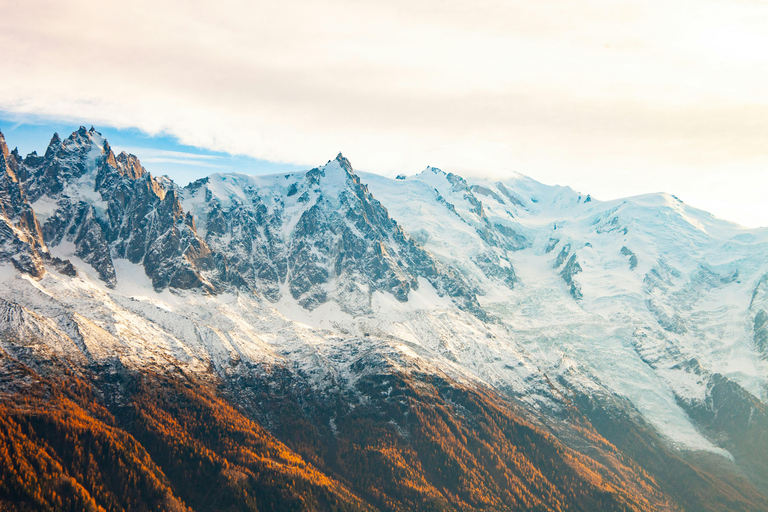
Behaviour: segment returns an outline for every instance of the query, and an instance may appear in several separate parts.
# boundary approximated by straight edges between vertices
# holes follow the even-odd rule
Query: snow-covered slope
[[[629,398],[656,427],[683,446],[712,448],[691,423],[681,402],[706,402],[712,376],[717,373],[728,377],[765,402],[768,395],[768,373],[763,340],[767,262],[768,230],[751,230],[717,219],[664,193],[605,202],[597,201],[566,188],[546,186],[521,176],[502,182],[464,180],[431,168],[405,180],[391,180],[373,175],[362,175],[372,192],[400,223],[445,263],[463,271],[469,278],[482,282],[483,297],[478,298],[485,309],[502,321],[514,338],[547,375],[579,382],[588,377],[614,392]],[[488,249],[483,231],[489,226],[506,226],[526,241],[508,254],[518,282],[511,290],[477,271],[477,254]]]
[[[518,175],[501,182],[464,178],[432,168],[402,180],[356,173],[342,156],[308,172],[269,176],[216,174],[181,189],[168,180],[151,177],[131,155],[115,156],[96,132],[82,129],[63,142],[55,136],[45,157],[14,158],[18,174],[52,253],[71,260],[76,277],[49,263],[44,276],[3,266],[1,289],[3,349],[11,353],[54,353],[81,365],[121,364],[167,371],[177,367],[225,380],[279,365],[305,377],[315,386],[347,386],[361,375],[359,369],[434,373],[506,392],[539,414],[557,416],[574,394],[626,398],[646,420],[678,447],[707,450],[730,456],[717,432],[706,430],[692,410],[710,405],[713,390],[724,377],[764,405],[768,397],[768,230],[746,230],[660,194],[602,202],[564,187],[548,186]]]

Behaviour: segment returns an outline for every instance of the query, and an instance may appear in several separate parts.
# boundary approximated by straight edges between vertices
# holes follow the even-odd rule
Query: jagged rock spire
[[[354,171],[351,164],[348,159],[343,156],[341,152],[339,152],[335,159],[346,172],[350,174],[354,174]]]
[[[9,155],[9,150],[5,140],[4,136],[0,130],[0,155],[1,153],[3,158],[8,159]]]

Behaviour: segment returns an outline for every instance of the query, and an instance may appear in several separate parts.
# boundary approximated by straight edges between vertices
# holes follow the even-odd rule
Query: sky
[[[0,126],[10,145],[43,151],[53,128],[67,134],[81,125],[93,125],[115,145],[136,153],[149,170],[185,182],[219,170],[259,173],[315,167],[343,152],[356,169],[388,175],[417,173],[428,165],[465,175],[502,178],[514,171],[546,183],[567,185],[603,200],[664,190],[718,216],[751,227],[768,225],[768,2],[764,0],[510,0],[506,1],[410,0],[285,0],[270,2],[237,0],[85,1],[0,0],[0,78]]]
[[[139,156],[142,165],[152,174],[157,176],[166,175],[171,177],[182,186],[190,182],[213,173],[238,172],[252,174],[267,174],[306,170],[306,166],[288,163],[272,162],[251,157],[247,155],[234,155],[221,151],[213,151],[206,148],[186,145],[180,142],[177,138],[164,133],[150,134],[136,128],[116,128],[105,125],[96,128],[108,141],[116,155],[123,151]],[[0,131],[11,149],[16,148],[23,157],[33,152],[44,154],[54,132],[65,138],[78,128],[77,121],[68,121],[27,115],[21,115],[0,111]]]

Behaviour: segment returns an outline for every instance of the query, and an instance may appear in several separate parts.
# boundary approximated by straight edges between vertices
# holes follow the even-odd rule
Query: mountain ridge
[[[575,413],[625,454],[661,479],[663,462],[701,451],[730,471],[745,470],[752,484],[721,481],[699,468],[713,482],[728,482],[752,496],[736,508],[760,510],[768,477],[760,460],[768,449],[760,434],[767,426],[768,360],[765,336],[768,230],[744,230],[662,194],[602,202],[564,187],[549,187],[521,175],[505,181],[465,178],[430,167],[415,176],[393,179],[357,172],[342,155],[306,172],[260,176],[218,173],[181,187],[166,178],[154,178],[133,155],[115,153],[97,131],[81,128],[65,140],[55,135],[45,155],[21,158],[2,142],[3,258],[15,266],[1,266],[0,349],[48,379],[73,371],[106,397],[109,375],[150,372],[215,385],[224,398],[267,426],[329,472],[335,408],[375,402],[382,411],[388,378],[417,389],[438,375],[448,388],[498,393],[566,446],[602,467],[619,483],[623,469],[590,458],[590,435],[574,433],[564,421]],[[291,428],[287,411],[261,412],[270,403],[252,395],[251,387],[298,407],[292,414],[326,422],[312,442],[323,450],[307,450]],[[676,486],[656,490],[668,509],[703,503]],[[473,440],[474,413],[446,401],[448,425],[459,424]],[[408,440],[423,428],[396,418],[389,432]],[[378,481],[375,492],[352,485],[380,507],[394,497]],[[650,458],[637,448],[660,442],[666,447]],[[524,449],[519,440],[506,440],[500,450]],[[397,443],[388,447],[403,456],[411,449]],[[4,396],[23,394],[9,383]],[[636,434],[628,437],[615,428],[621,424]],[[717,501],[730,493],[716,484]],[[493,496],[498,481],[482,492]]]

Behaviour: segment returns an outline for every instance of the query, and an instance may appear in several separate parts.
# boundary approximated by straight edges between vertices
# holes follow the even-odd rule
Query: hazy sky
[[[500,176],[512,169],[547,183],[565,184],[603,199],[656,191],[672,192],[688,203],[749,226],[768,225],[768,3],[761,0],[686,0],[386,1],[347,0],[258,2],[248,1],[69,1],[0,0],[0,109],[7,120],[81,124],[157,135],[168,145],[154,150],[177,150],[175,143],[292,165],[316,166],[343,151],[356,168],[385,174],[414,173],[429,165],[460,173]]]

